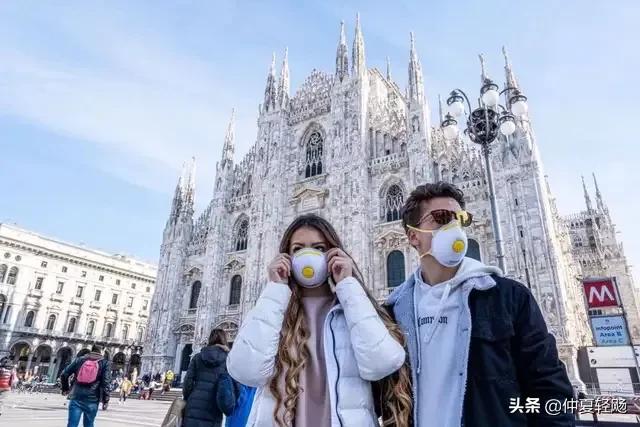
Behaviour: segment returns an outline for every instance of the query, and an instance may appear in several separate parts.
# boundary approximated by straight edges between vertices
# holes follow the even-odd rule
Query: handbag
[[[179,397],[174,399],[170,406],[168,411],[160,427],[181,427],[184,415],[184,410],[186,406],[186,401],[181,398],[183,397]]]

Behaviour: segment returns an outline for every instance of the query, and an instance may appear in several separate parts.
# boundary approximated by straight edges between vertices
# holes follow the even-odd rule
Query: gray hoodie
[[[468,296],[471,289],[485,290],[495,286],[495,282],[489,276],[493,274],[501,275],[501,271],[470,258],[465,258],[453,278],[445,282],[430,286],[422,281],[420,268],[389,297],[388,304],[398,304],[413,313],[413,331],[408,331],[409,345],[413,367],[414,399],[414,414],[416,426],[423,427],[430,426],[445,427],[460,426],[466,378],[466,363],[468,355],[470,330],[470,312],[468,306]]]

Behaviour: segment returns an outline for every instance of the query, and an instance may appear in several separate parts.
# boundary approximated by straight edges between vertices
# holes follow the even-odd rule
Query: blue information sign
[[[629,345],[629,339],[624,320],[622,315],[614,315],[612,316],[601,316],[591,317],[591,322],[595,340],[597,346],[616,346]]]

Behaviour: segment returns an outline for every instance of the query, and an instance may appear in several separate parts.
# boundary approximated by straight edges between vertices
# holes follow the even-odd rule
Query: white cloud
[[[0,112],[34,123],[53,132],[100,146],[106,156],[93,160],[98,167],[128,181],[157,191],[172,192],[172,185],[167,186],[167,180],[174,181],[182,161],[195,155],[201,165],[198,169],[198,182],[207,187],[213,180],[215,162],[220,155],[224,133],[232,105],[241,111],[237,120],[240,131],[236,133],[247,142],[253,140],[255,123],[245,119],[242,109],[254,111],[256,106],[232,92],[221,78],[216,76],[215,65],[180,53],[157,34],[138,30],[133,34],[116,25],[108,15],[94,16],[89,20],[63,14],[52,24],[62,40],[72,41],[74,52],[56,56],[37,48],[22,40],[18,29],[13,33],[5,27],[4,42],[0,41],[0,85],[3,95],[0,99]],[[80,61],[78,57],[100,58],[96,61]]]

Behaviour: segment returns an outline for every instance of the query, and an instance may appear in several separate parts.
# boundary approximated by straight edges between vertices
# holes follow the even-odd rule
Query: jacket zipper
[[[466,393],[468,378],[468,362],[470,349],[471,339],[472,320],[471,315],[469,304],[469,300],[470,294],[473,289],[473,287],[467,292],[466,299],[463,295],[463,302],[466,301],[465,308],[465,313],[467,314],[469,322],[469,328],[467,337],[466,352],[466,357],[463,357],[463,364],[462,369],[464,369],[464,380],[462,392],[462,399],[460,415],[461,427],[465,427],[464,412],[464,405]]]
[[[342,427],[343,425],[339,412],[339,404],[338,383],[340,375],[340,368],[336,352],[336,343],[335,336],[332,324],[334,317],[335,319],[335,314],[332,313],[331,321],[329,321],[329,325],[332,337],[332,350],[337,369],[337,374],[335,383],[336,407],[336,413],[340,426]]]

